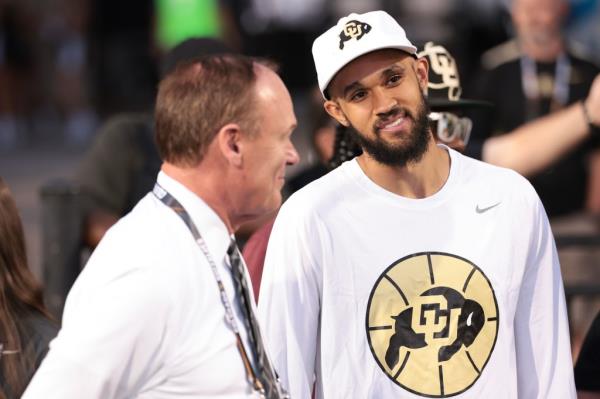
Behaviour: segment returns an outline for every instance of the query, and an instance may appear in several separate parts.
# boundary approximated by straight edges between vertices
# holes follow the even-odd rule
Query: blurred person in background
[[[28,268],[23,228],[16,205],[9,189],[0,176],[0,398],[5,399],[20,398],[27,384],[48,350],[48,343],[57,334],[57,329],[44,306],[42,288]]]
[[[485,69],[473,83],[473,91],[470,96],[494,103],[494,112],[486,117],[476,117],[477,130],[467,150],[468,154],[501,166],[512,168],[528,177],[539,194],[550,218],[584,210],[600,211],[600,161],[598,149],[599,140],[591,137],[578,143],[543,168],[529,168],[526,159],[523,164],[513,163],[512,151],[494,151],[492,146],[482,146],[486,139],[504,134],[527,122],[564,108],[569,105],[585,99],[594,78],[600,71],[597,66],[572,52],[566,42],[563,31],[569,7],[567,0],[513,0],[511,4],[511,14],[516,34],[515,39],[489,51],[482,58]]]

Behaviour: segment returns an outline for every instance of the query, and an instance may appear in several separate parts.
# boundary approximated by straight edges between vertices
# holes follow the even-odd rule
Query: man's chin
[[[260,218],[264,216],[274,212],[279,209],[282,203],[282,196],[279,191],[275,194],[259,208],[254,211],[253,214],[255,218]]]
[[[529,36],[529,43],[535,46],[539,47],[543,47],[548,45],[552,43],[556,35],[549,31],[541,31],[539,32],[532,32]]]

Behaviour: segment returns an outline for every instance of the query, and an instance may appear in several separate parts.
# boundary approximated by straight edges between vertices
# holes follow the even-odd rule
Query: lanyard
[[[569,95],[569,82],[571,67],[568,57],[562,52],[556,60],[556,64],[553,83],[553,92],[551,109],[557,109],[563,106],[567,103]],[[535,61],[528,57],[524,56],[521,59],[521,73],[523,89],[526,97],[529,101],[538,101],[540,97],[540,87],[537,72],[537,67]]]
[[[236,337],[236,344],[246,371],[247,380],[253,387],[255,391],[259,394],[261,398],[264,398],[264,388],[256,373],[253,368],[240,335],[238,326],[233,314],[232,306],[226,292],[219,272],[216,264],[209,251],[205,241],[193,222],[189,214],[181,204],[176,199],[157,183],[156,183],[153,190],[153,194],[163,203],[174,211],[184,222],[192,234],[196,242],[209,263],[219,289],[221,301],[225,310],[225,317],[227,323],[234,333]]]

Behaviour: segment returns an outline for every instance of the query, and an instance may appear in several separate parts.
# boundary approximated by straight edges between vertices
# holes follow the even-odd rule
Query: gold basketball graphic
[[[367,308],[366,323],[367,337],[371,351],[382,371],[395,383],[409,391],[422,396],[443,398],[453,396],[465,391],[474,384],[483,371],[495,346],[499,322],[498,308],[495,294],[490,282],[479,267],[463,258],[446,253],[429,252],[410,255],[397,261],[385,270],[376,282],[371,292]]]

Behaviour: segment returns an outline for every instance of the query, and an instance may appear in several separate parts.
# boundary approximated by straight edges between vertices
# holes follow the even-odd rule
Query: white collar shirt
[[[228,326],[216,281],[207,259],[178,215],[149,192],[131,212],[110,229],[93,254],[68,295],[64,313],[62,329],[51,344],[49,353],[24,394],[24,398],[98,399],[117,398],[246,398],[255,397],[247,378],[232,329]],[[212,209],[196,195],[161,171],[157,182],[184,206],[203,237],[220,273],[227,295],[234,307],[234,316],[247,349],[247,336],[235,296],[226,253],[231,237],[224,223]]]

